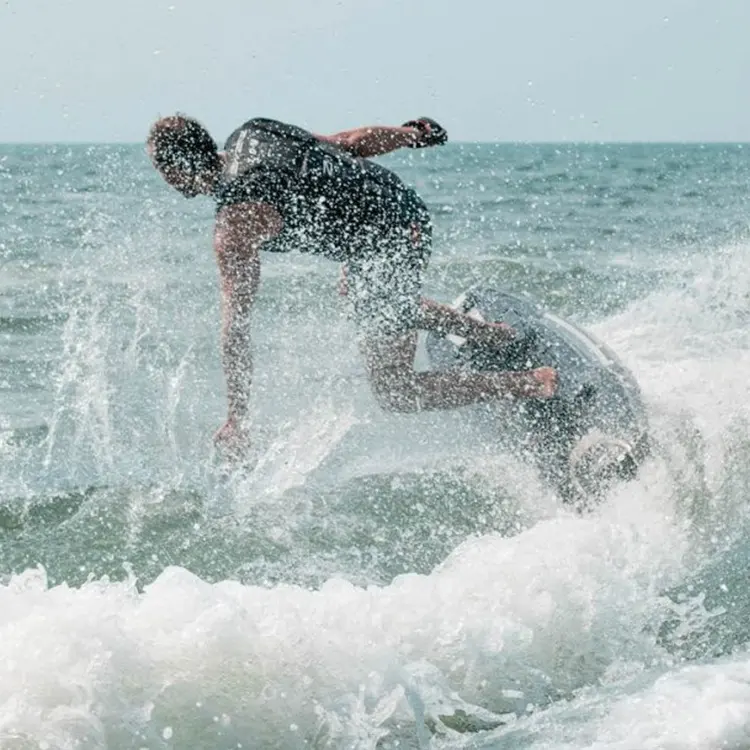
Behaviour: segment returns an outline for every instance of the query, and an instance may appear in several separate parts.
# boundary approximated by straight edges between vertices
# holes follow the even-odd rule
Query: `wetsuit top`
[[[283,229],[277,237],[263,245],[263,249],[284,252],[292,250],[320,254],[335,260],[345,260],[377,251],[388,237],[412,225],[429,228],[429,214],[425,205],[413,189],[406,186],[393,172],[366,159],[354,156],[335,146],[318,140],[308,131],[272,120],[257,118],[247,122],[232,133],[225,144],[226,160],[223,174],[216,192],[218,207],[247,202],[263,202],[273,205],[283,217]]]

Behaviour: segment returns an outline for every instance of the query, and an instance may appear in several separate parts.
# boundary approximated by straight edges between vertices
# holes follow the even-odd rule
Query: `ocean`
[[[655,450],[634,481],[616,486],[600,506],[584,515],[561,503],[518,452],[500,451],[473,408],[430,414],[383,414],[368,389],[349,317],[337,292],[338,267],[329,261],[296,255],[263,258],[261,291],[254,316],[253,465],[230,473],[213,453],[212,436],[227,415],[219,351],[219,288],[211,241],[213,210],[208,199],[185,200],[159,180],[140,145],[0,145],[0,749],[11,750],[303,748],[477,750],[750,748],[750,522],[750,379],[750,147],[739,144],[455,144],[381,159],[417,188],[432,210],[437,231],[425,292],[444,302],[476,283],[528,293],[603,339],[632,371],[646,400]]]

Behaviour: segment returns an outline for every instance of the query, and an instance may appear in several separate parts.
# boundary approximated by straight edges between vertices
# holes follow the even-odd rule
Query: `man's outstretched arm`
[[[222,361],[226,381],[228,402],[228,421],[217,437],[227,443],[239,437],[240,426],[247,416],[252,370],[250,319],[260,280],[260,265],[259,250],[262,243],[280,233],[282,222],[278,212],[268,204],[245,203],[222,208],[217,217],[214,238],[214,243],[220,275],[221,287],[222,326],[221,339]]]
[[[421,118],[406,123],[402,126],[369,126],[357,128],[326,136],[320,135],[315,136],[320,140],[337,146],[354,155],[365,158],[386,154],[401,148],[419,148],[444,144],[447,140],[447,132],[436,122],[428,118]]]

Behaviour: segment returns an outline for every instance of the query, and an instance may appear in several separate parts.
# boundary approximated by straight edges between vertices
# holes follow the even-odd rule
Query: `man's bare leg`
[[[552,368],[544,367],[526,371],[475,373],[457,371],[435,372],[415,372],[414,364],[418,333],[414,331],[403,335],[395,336],[370,335],[362,338],[360,345],[373,391],[381,406],[388,411],[411,412],[430,410],[446,410],[506,398],[551,398],[557,389],[557,372]]]
[[[459,336],[481,345],[500,348],[514,339],[515,335],[514,329],[506,323],[476,320],[468,315],[449,306],[427,298],[421,298],[420,306],[419,328],[423,330],[432,331],[444,336],[450,334]]]
[[[460,311],[449,306],[426,297],[422,297],[420,303],[418,329],[428,331],[433,331],[443,336],[451,334],[466,338],[478,344],[499,348],[516,338],[514,328],[503,322],[479,321]],[[347,296],[348,289],[347,269],[345,263],[341,268],[340,277],[338,283],[338,292],[340,296]]]

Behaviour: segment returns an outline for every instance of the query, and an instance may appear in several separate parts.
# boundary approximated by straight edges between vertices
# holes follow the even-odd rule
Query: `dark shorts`
[[[431,227],[414,223],[412,227],[395,230],[381,240],[375,250],[360,255],[346,262],[348,296],[354,320],[361,334],[389,336],[402,334],[418,329],[424,272],[428,265],[431,249]]]

